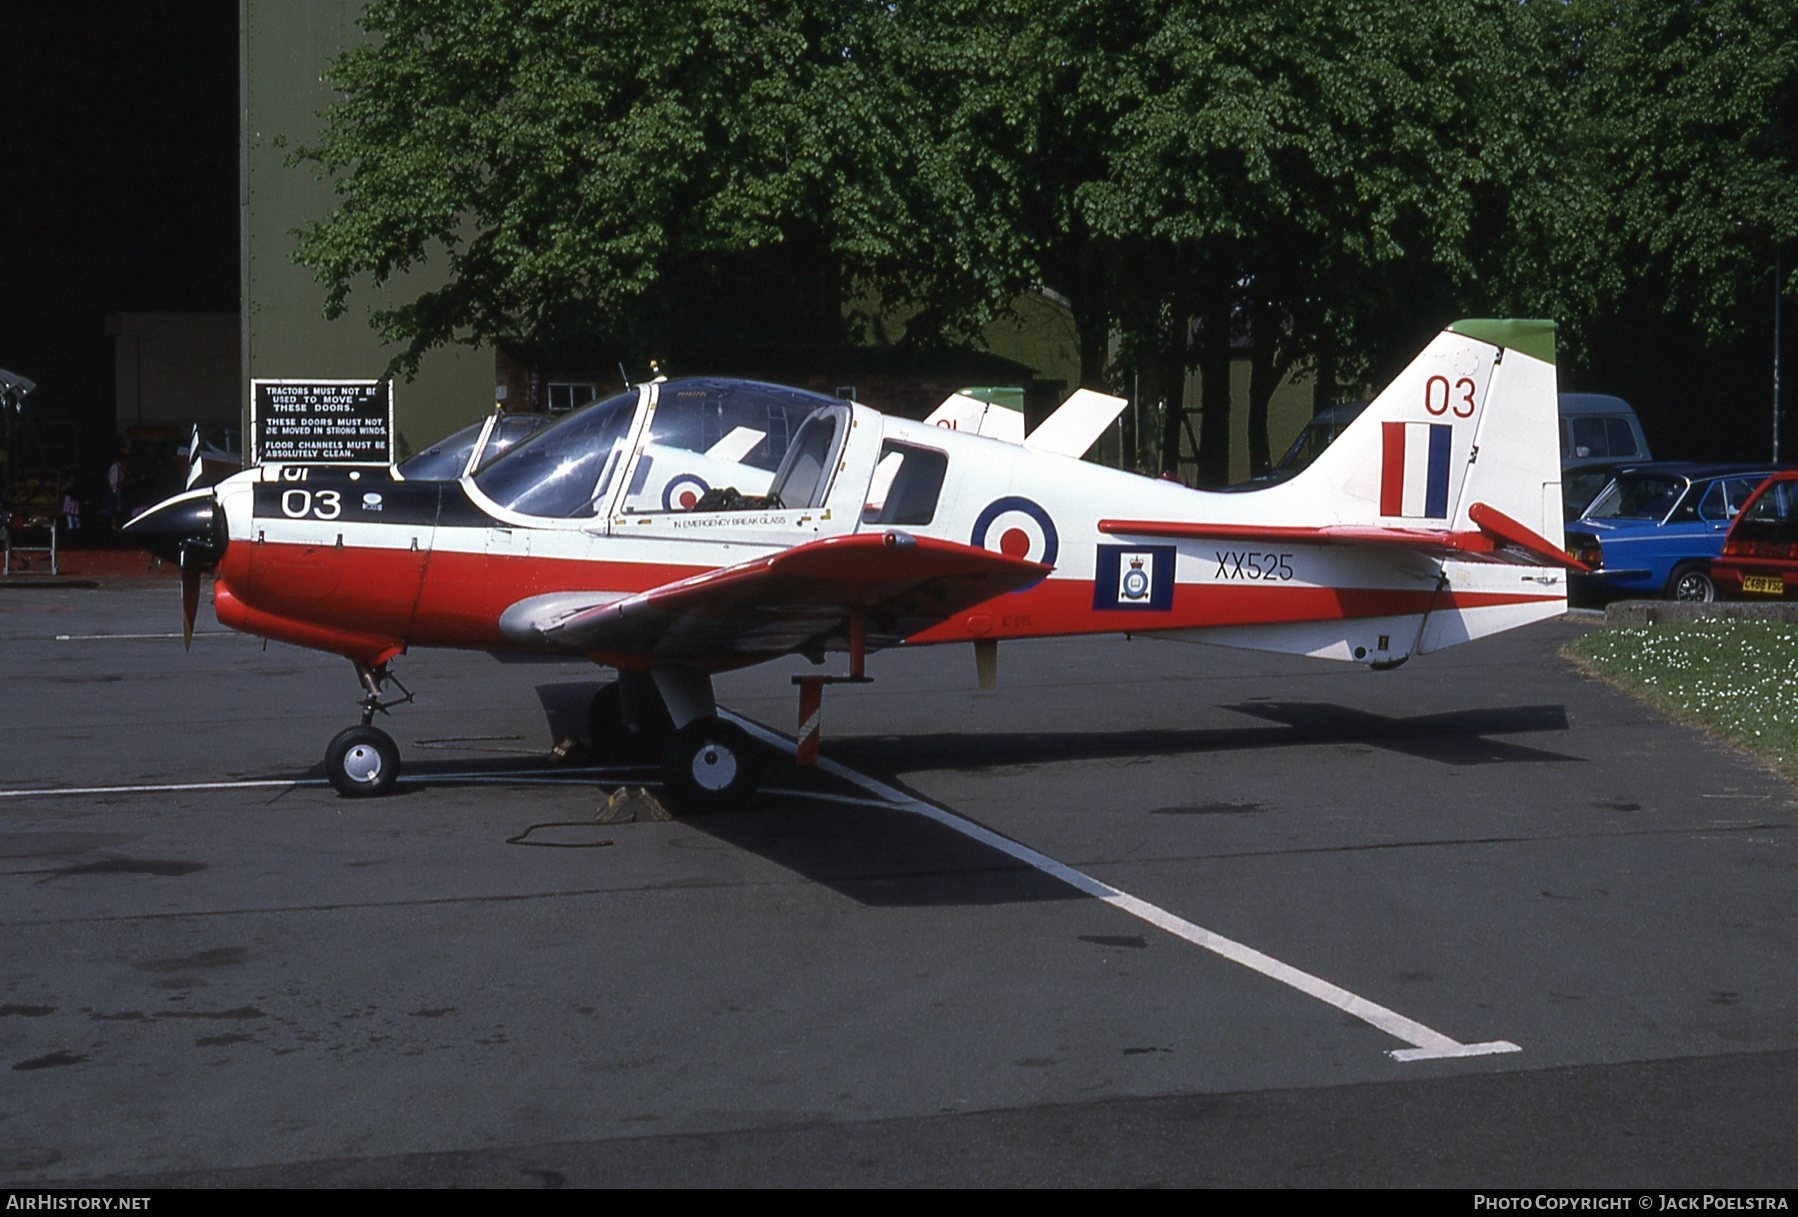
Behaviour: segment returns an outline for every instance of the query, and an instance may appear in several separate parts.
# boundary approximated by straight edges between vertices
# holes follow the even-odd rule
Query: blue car
[[[1744,503],[1773,470],[1773,466],[1653,462],[1622,468],[1579,518],[1566,527],[1566,548],[1594,571],[1571,576],[1569,590],[1574,600],[1608,600],[1628,596],[1709,602],[1718,597],[1708,566],[1720,555],[1731,522]]]

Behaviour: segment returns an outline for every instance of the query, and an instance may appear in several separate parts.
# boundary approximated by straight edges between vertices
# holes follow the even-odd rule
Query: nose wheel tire
[[[664,755],[664,769],[669,791],[682,807],[701,812],[729,810],[755,790],[759,778],[752,740],[737,726],[713,716],[696,720],[675,732]]]
[[[391,789],[399,773],[400,759],[398,747],[388,734],[371,726],[354,726],[338,734],[328,746],[325,759],[326,775],[332,786],[344,797],[367,797],[381,795]]]

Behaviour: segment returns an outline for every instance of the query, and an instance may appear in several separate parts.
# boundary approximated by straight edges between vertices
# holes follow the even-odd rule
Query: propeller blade
[[[181,570],[183,629],[184,650],[190,651],[199,600],[202,572],[197,564],[184,563]]]

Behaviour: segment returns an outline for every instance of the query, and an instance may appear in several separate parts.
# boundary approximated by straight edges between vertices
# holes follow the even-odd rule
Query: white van
[[[1640,462],[1652,459],[1650,448],[1633,408],[1622,398],[1603,393],[1559,393],[1560,451],[1564,469],[1573,462],[1599,459]]]

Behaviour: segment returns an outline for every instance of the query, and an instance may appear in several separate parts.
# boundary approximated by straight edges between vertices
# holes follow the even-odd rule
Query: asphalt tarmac
[[[11,589],[0,595],[0,931],[0,1187],[842,1185],[1766,1188],[1798,1185],[1798,836],[1792,787],[1751,761],[1578,674],[1557,652],[1584,624],[1552,622],[1376,673],[1354,667],[1142,640],[1055,641],[1002,648],[999,689],[980,693],[965,648],[873,656],[874,685],[826,691],[824,772],[775,771],[766,791],[734,813],[602,826],[594,817],[610,789],[650,777],[555,759],[602,674],[579,663],[509,664],[478,654],[415,653],[396,667],[418,700],[387,719],[409,767],[388,799],[344,800],[321,781],[324,745],[355,718],[358,690],[347,662],[219,631],[205,609],[192,654],[183,654],[173,586]],[[797,661],[723,677],[720,700],[750,723],[792,732]]]

